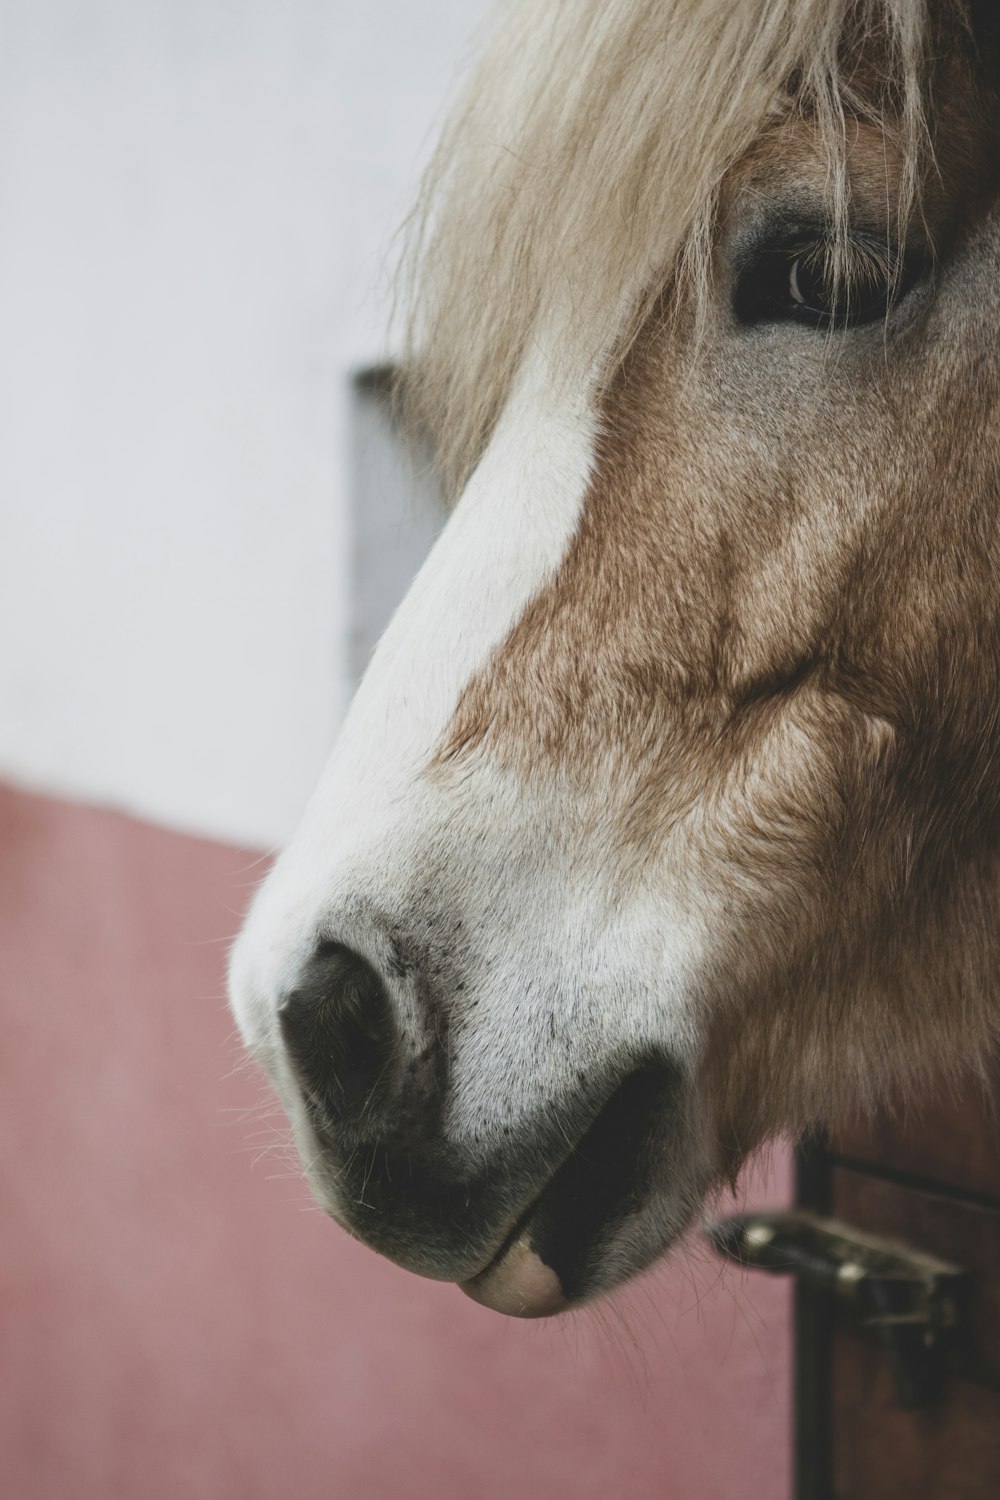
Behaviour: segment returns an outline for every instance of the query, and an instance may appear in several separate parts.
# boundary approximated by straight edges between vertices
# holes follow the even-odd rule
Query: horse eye
[[[790,320],[812,328],[845,330],[885,317],[891,305],[908,290],[913,278],[908,262],[902,256],[887,257],[885,247],[857,240],[850,246],[844,274],[836,275],[828,241],[818,235],[815,239],[763,247],[743,269],[734,290],[733,309],[738,320],[749,325]]]

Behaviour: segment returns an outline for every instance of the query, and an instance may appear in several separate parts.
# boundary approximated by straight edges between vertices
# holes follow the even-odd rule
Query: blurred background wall
[[[359,664],[439,522],[426,486],[403,479],[376,370],[389,354],[386,260],[459,64],[487,8],[474,0],[0,0],[0,1022],[0,1439],[5,1493],[25,1500],[78,1497],[502,1500],[506,1496],[785,1500],[788,1493],[788,1306],[783,1286],[725,1275],[697,1249],[645,1280],[622,1304],[539,1327],[511,1323],[375,1259],[312,1210],[261,1086],[240,1065],[223,995],[225,950],[269,850],[288,835],[326,755]],[[745,1190],[758,1202],[787,1193],[787,1163],[780,1155]]]

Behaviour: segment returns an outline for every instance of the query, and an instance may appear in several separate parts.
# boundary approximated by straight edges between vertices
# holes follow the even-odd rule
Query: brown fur
[[[932,86],[934,153],[910,237],[928,236],[941,259],[934,288],[915,291],[882,330],[734,336],[727,294],[741,225],[773,200],[829,204],[829,161],[815,121],[793,114],[772,125],[726,176],[706,307],[673,285],[659,296],[604,392],[598,463],[578,533],[560,570],[463,696],[435,767],[441,777],[473,756],[489,756],[533,779],[560,773],[580,789],[600,783],[621,850],[635,864],[652,868],[670,849],[727,914],[722,959],[705,982],[704,1085],[725,1159],[733,1163],[769,1132],[853,1111],[942,1065],[981,1064],[999,1027],[996,987],[1000,790],[998,569],[1000,561],[1000,235],[996,106],[954,56]],[[856,118],[849,129],[849,219],[878,220],[889,238],[908,162],[885,125]]]

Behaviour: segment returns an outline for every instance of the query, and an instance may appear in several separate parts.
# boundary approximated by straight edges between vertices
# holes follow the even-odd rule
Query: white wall
[[[346,606],[349,372],[384,354],[385,258],[469,39],[488,7],[478,0],[0,0],[0,776],[87,799],[112,802],[173,825],[265,847],[288,835],[328,750],[347,693]]]

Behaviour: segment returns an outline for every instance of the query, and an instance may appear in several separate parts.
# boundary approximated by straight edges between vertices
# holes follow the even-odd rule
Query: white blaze
[[[377,844],[428,791],[414,785],[443,737],[465,686],[484,667],[531,602],[557,571],[579,522],[594,462],[594,422],[586,389],[556,402],[553,398],[554,376],[547,360],[539,353],[526,363],[489,446],[443,532],[381,640],[349,712],[340,737],[298,831],[261,890],[232,957],[233,1006],[247,1042],[259,1042],[280,989],[314,937],[313,918],[335,886],[337,868]]]

